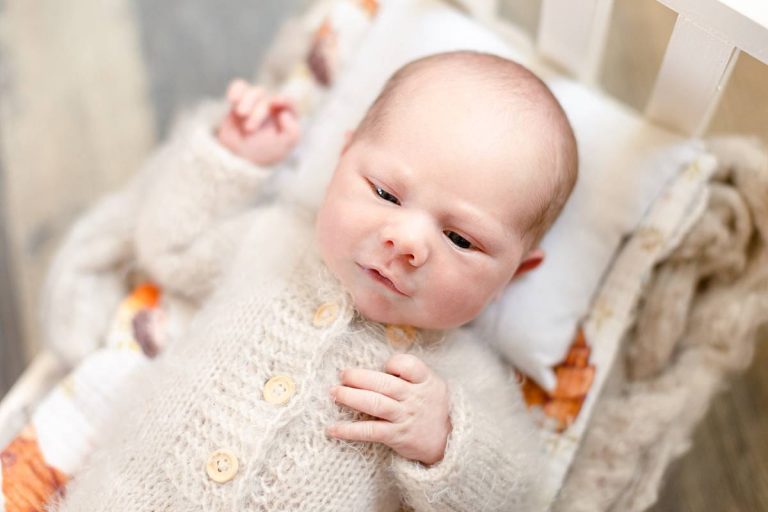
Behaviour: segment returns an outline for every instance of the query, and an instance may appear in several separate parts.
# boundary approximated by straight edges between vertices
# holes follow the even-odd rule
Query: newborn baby
[[[128,187],[105,201],[74,230],[73,239],[98,241],[102,256],[143,269],[167,292],[179,318],[184,318],[166,350],[136,378],[110,428],[104,429],[97,451],[54,509],[65,511],[246,510],[397,511],[402,503],[418,511],[540,510],[543,453],[516,384],[495,354],[464,327],[517,276],[539,265],[544,256],[537,243],[560,212],[573,187],[577,171],[575,141],[564,112],[544,84],[524,67],[499,57],[472,52],[454,52],[426,57],[402,67],[389,81],[356,130],[349,135],[319,212],[307,212],[281,199],[260,208],[253,205],[273,166],[285,157],[299,136],[291,104],[239,81],[230,86],[227,111],[206,105],[185,121]]]

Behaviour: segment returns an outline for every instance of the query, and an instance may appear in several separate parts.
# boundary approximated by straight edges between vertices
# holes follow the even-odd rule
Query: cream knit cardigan
[[[212,136],[214,123],[222,114],[221,105],[206,105],[180,123],[169,140],[125,189],[105,199],[75,226],[54,262],[45,293],[45,319],[50,342],[71,362],[91,348],[82,341],[98,339],[106,311],[122,293],[127,268],[142,269],[165,290],[167,303],[179,322],[171,345],[132,382],[110,428],[104,429],[95,454],[67,488],[64,500],[52,507],[59,511],[347,511],[397,511],[402,500],[418,511],[544,510],[536,489],[544,457],[536,432],[523,406],[519,389],[493,351],[465,330],[417,332],[413,345],[391,343],[385,326],[361,319],[347,294],[323,264],[313,246],[312,215],[277,201],[267,206],[253,206],[270,173],[226,152]],[[342,367],[380,369],[395,352],[408,352],[421,358],[449,383],[452,430],[443,460],[430,467],[401,457],[383,444],[348,442],[326,437],[325,427],[340,420],[363,419],[363,414],[333,403],[328,393]],[[227,450],[238,464],[230,481],[216,482],[205,469],[217,450]],[[274,376],[285,375],[295,387],[287,402],[279,406],[266,400],[265,384]],[[316,312],[323,304],[331,314],[318,321]]]

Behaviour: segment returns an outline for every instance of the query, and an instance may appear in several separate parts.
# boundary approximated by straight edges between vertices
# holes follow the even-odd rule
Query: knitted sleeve
[[[485,345],[465,331],[456,335],[436,351],[424,356],[424,361],[447,381],[450,390],[452,431],[449,436],[444,457],[440,462],[430,466],[394,454],[392,467],[406,503],[416,511],[541,511],[546,510],[538,484],[543,474],[544,452],[539,436],[524,406],[518,385],[509,377],[499,358]]]
[[[177,124],[169,141],[158,149],[122,189],[103,198],[76,222],[66,235],[51,262],[42,291],[41,322],[45,344],[71,367],[101,343],[117,306],[126,292],[126,276],[131,268],[139,267],[146,271],[163,287],[198,300],[209,291],[224,259],[230,254],[241,232],[248,225],[250,213],[243,213],[269,172],[235,156],[219,145],[213,134],[215,123],[224,116],[225,104],[204,103]]]
[[[171,139],[153,162],[153,186],[148,190],[137,220],[136,235],[136,247],[139,265],[165,289],[198,303],[210,293],[249,225],[257,195],[271,172],[233,154],[219,143],[214,134],[216,126],[226,112],[226,104],[208,103],[200,106],[178,124]]]
[[[124,189],[103,198],[74,224],[55,253],[49,266],[41,292],[41,324],[44,344],[59,356],[64,363],[72,368],[85,356],[100,345],[116,308],[125,293],[124,280],[134,258],[133,243],[133,230],[135,223],[135,210],[142,192],[146,187],[146,181],[142,175],[136,175]]]

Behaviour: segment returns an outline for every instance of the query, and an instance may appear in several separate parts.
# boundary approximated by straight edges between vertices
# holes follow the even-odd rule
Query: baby
[[[564,112],[544,84],[522,66],[496,56],[471,52],[453,52],[422,58],[403,67],[391,78],[356,130],[349,135],[319,212],[308,212],[280,200],[260,208],[253,205],[273,166],[285,158],[300,135],[291,103],[238,80],[229,87],[227,109],[205,106],[180,124],[171,139],[124,190],[105,200],[74,229],[67,246],[89,243],[99,272],[131,264],[145,271],[168,293],[172,312],[183,319],[167,349],[125,389],[125,400],[86,468],[76,475],[57,511],[243,510],[396,511],[403,502],[416,511],[542,510],[538,492],[543,456],[516,384],[493,352],[464,328],[513,278],[539,265],[545,256],[537,245],[560,211],[574,186],[577,170],[575,141]]]

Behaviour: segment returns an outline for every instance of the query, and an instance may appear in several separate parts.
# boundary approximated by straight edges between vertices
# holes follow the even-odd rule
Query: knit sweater
[[[128,260],[151,276],[183,310],[176,340],[125,389],[111,426],[102,431],[95,454],[69,485],[64,499],[52,507],[60,512],[213,510],[286,511],[397,511],[402,500],[418,511],[543,510],[536,491],[543,458],[537,434],[524,408],[518,387],[498,357],[468,330],[430,331],[378,324],[361,317],[348,294],[321,261],[314,244],[312,215],[279,200],[265,206],[254,206],[254,199],[271,173],[229,153],[212,137],[214,121],[221,118],[221,106],[204,106],[178,126],[171,139],[124,190],[105,200],[75,226],[53,268],[70,276],[51,276],[47,293],[49,319],[65,316],[67,306],[56,306],[53,298],[71,293],[75,298],[99,291],[92,284],[111,272],[122,273]],[[357,367],[382,371],[386,361],[398,351],[417,355],[449,384],[451,430],[443,459],[431,466],[403,458],[384,444],[342,441],[325,435],[325,427],[338,422],[372,418],[332,401],[329,392],[342,368]],[[100,259],[97,266],[87,255],[95,252]],[[58,326],[63,339],[73,336]]]

